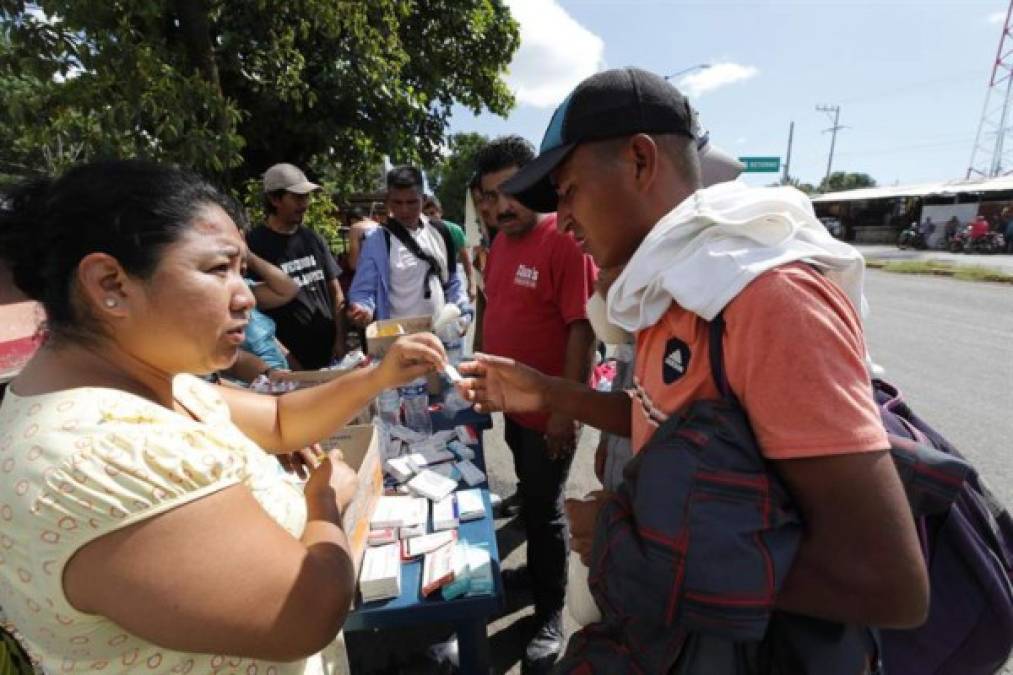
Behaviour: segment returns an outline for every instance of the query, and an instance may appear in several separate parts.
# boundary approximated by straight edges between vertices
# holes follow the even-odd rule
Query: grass
[[[897,273],[945,276],[968,281],[980,281],[1013,284],[1013,274],[996,269],[982,266],[960,266],[945,261],[932,259],[924,260],[908,260],[898,261],[869,259],[865,264],[868,268]]]

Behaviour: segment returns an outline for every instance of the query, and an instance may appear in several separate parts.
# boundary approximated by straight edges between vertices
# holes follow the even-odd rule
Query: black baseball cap
[[[686,98],[663,77],[641,69],[629,67],[600,72],[584,80],[567,97],[554,112],[541,143],[539,155],[504,183],[500,188],[534,211],[546,213],[557,209],[557,196],[549,176],[578,144],[641,133],[680,134],[697,141],[701,150],[708,145],[706,133],[700,130],[695,112]],[[719,175],[735,177],[742,168],[741,164],[722,153],[715,152],[715,158],[733,163]]]

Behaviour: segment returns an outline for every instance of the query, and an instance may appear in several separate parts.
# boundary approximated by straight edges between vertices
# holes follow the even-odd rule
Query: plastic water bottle
[[[460,334],[457,321],[452,321],[441,329],[439,333],[439,337],[443,343],[449,362],[455,366],[459,365],[462,360],[463,350],[463,339]]]
[[[432,423],[428,409],[429,404],[427,382],[426,377],[421,377],[400,388],[401,403],[403,410],[405,427],[427,434],[432,434]]]
[[[380,392],[377,398],[377,404],[380,420],[385,424],[389,426],[394,426],[400,424],[400,418],[401,400],[397,389],[387,389]]]

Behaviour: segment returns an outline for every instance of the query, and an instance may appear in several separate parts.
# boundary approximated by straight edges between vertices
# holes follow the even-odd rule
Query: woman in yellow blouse
[[[199,178],[184,171],[135,160],[80,165],[56,180],[23,185],[0,201],[0,260],[12,270],[16,286],[46,309],[46,343],[9,388],[0,410],[0,603],[9,625],[48,672],[275,673],[330,673],[345,669],[344,652],[334,644],[353,597],[354,577],[340,515],[354,491],[355,474],[334,454],[314,466],[303,491],[279,475],[270,453],[290,453],[332,434],[383,389],[405,383],[442,366],[446,358],[439,341],[429,334],[400,339],[380,365],[356,372],[331,383],[276,398],[212,386],[187,373],[208,373],[228,367],[235,359],[254,300],[239,271],[246,248],[234,221],[233,202]]]

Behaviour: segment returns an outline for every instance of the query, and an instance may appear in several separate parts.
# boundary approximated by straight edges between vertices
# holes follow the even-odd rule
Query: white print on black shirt
[[[325,279],[324,272],[319,269],[300,275],[293,275],[293,272],[297,272],[303,269],[317,266],[315,256],[311,254],[298,259],[285,262],[280,265],[281,269],[292,277],[301,288]]]
[[[691,352],[687,344],[677,338],[673,338],[667,341],[663,354],[662,363],[662,374],[663,380],[666,385],[671,385],[682,377],[688,369],[691,357]]]
[[[537,287],[537,283],[539,274],[537,269],[520,264],[516,270],[514,284],[533,289]]]

